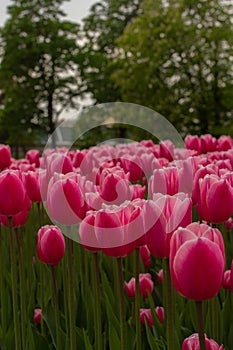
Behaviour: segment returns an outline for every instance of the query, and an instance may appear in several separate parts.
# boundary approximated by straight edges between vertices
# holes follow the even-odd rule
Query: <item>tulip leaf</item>
[[[91,350],[93,349],[88,336],[87,332],[83,329],[83,337],[85,346],[85,350]]]
[[[119,350],[121,346],[120,340],[118,335],[115,329],[111,323],[109,325],[109,344],[110,350]]]

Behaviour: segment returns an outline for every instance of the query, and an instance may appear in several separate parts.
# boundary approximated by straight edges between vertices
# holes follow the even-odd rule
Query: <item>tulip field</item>
[[[42,153],[35,149],[28,151],[22,159],[13,159],[9,145],[0,145],[0,350],[148,350],[233,350],[233,139],[226,135],[216,138],[209,134],[199,136],[187,135],[184,141],[184,148],[177,148],[169,139],[155,143],[151,140],[111,145],[106,143],[86,149],[48,148]]]

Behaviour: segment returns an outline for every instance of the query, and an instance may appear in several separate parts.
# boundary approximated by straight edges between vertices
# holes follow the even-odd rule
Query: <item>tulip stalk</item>
[[[95,330],[96,348],[97,350],[101,350],[102,348],[102,341],[101,336],[102,338],[102,332],[101,327],[102,329],[101,323],[102,325],[101,316],[101,304],[100,289],[99,268],[99,263],[98,254],[99,253],[95,252],[92,254],[93,264],[93,270],[92,268],[93,276],[94,295],[95,301],[95,305],[94,309],[95,317]]]
[[[135,253],[135,313],[136,333],[136,348],[137,350],[141,350],[141,333],[140,314],[140,299],[139,280],[139,269],[140,259],[139,248],[136,248]]]
[[[126,318],[125,311],[124,292],[124,284],[122,270],[122,258],[120,257],[118,259],[117,257],[117,262],[118,282],[118,286],[120,301],[120,323],[121,343],[121,350],[125,350],[127,349],[126,330]]]
[[[164,271],[164,284],[163,284],[165,291],[164,295],[165,299],[165,303],[166,331],[167,342],[168,350],[175,350],[175,345],[174,328],[174,324],[173,301],[172,283],[171,280],[169,264],[169,259],[165,258],[167,259],[163,259]]]
[[[76,346],[75,325],[75,317],[74,310],[75,312],[74,303],[74,292],[73,273],[72,252],[72,240],[68,237],[67,244],[67,252],[68,276],[68,286],[69,286],[68,290],[68,294],[69,314],[69,319],[70,339],[70,350],[76,350]]]
[[[19,308],[18,304],[17,287],[17,264],[15,250],[15,246],[13,229],[12,224],[12,219],[10,216],[8,219],[9,223],[10,241],[10,247],[11,267],[11,276],[12,288],[13,308],[14,329],[15,339],[15,350],[21,350],[21,339],[20,328],[19,311],[18,313]]]
[[[53,299],[55,312],[55,316],[56,334],[56,346],[57,350],[62,350],[61,342],[60,329],[60,325],[59,310],[58,295],[57,288],[56,275],[55,266],[51,265],[52,282],[53,294]]]
[[[26,306],[25,295],[26,297],[25,285],[24,272],[22,254],[22,248],[20,242],[19,233],[17,229],[15,229],[16,240],[17,244],[18,256],[19,272],[20,292],[20,299],[21,319],[21,324],[22,342],[23,348],[24,350],[26,348],[25,344],[27,331],[26,320]]]
[[[202,301],[196,301],[196,309],[197,319],[197,323],[199,338],[200,350],[206,350],[206,345],[205,341],[204,328],[203,316],[202,307]]]

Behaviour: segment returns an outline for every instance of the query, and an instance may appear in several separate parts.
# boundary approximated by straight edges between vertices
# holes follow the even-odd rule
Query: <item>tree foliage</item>
[[[79,34],[79,26],[74,23],[64,20],[65,15],[60,8],[64,0],[13,0],[12,5],[8,7],[9,18],[1,31],[1,43],[0,88],[2,92],[2,102],[4,107],[1,111],[1,127],[6,131],[9,142],[13,143],[35,137],[35,132],[42,130],[52,133],[57,119],[62,110],[72,104],[76,96],[80,95],[78,68],[78,48],[77,41]]]
[[[138,103],[152,108],[167,117],[181,132],[203,132],[211,131],[217,134],[221,130],[220,125],[229,125],[233,115],[233,105],[231,97],[233,93],[233,28],[231,18],[233,12],[231,2],[227,1],[223,2],[219,0],[181,0],[177,1],[145,0],[142,5],[142,13],[127,26],[122,36],[118,40],[118,54],[113,75],[122,95],[123,101]]]
[[[139,6],[142,2],[142,0],[104,0],[98,2],[91,7],[89,15],[83,20],[83,40],[82,55],[83,59],[80,68],[82,78],[85,89],[97,103],[113,102],[121,99],[121,95],[119,90],[116,86],[111,77],[114,70],[112,62],[116,54],[116,39],[121,36],[125,28],[139,13]]]

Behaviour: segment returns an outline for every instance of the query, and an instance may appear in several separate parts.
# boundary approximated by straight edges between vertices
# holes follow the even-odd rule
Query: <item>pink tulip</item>
[[[30,163],[31,164],[35,164],[36,167],[39,167],[40,165],[40,154],[39,150],[36,150],[32,149],[34,150],[29,150],[26,154],[26,158]]]
[[[129,180],[133,182],[138,181],[140,180],[143,174],[141,161],[139,157],[138,156],[126,155],[128,156],[123,156],[121,159],[121,163],[123,170],[124,168],[125,173],[128,173],[129,171],[130,176]]]
[[[39,184],[39,174],[40,173],[36,172],[29,171],[29,172],[24,174],[24,181],[27,194],[29,198],[32,202],[37,202],[37,203],[42,201],[41,194],[41,190]]]
[[[160,283],[164,282],[163,281],[163,269],[160,269],[158,273],[157,274],[157,281]]]
[[[103,199],[104,200],[111,203],[112,204],[119,204],[130,198],[129,185],[129,183],[127,179],[123,179],[119,176],[113,173],[110,173],[105,177],[100,186],[100,194]]]
[[[9,146],[7,145],[0,144],[0,169],[4,169],[10,166],[12,161],[11,158],[11,150]]]
[[[53,183],[53,179],[51,179],[48,187],[47,200],[47,205],[49,214],[53,220],[61,224],[66,225],[73,225],[79,223],[85,214],[85,204],[82,192],[79,185],[80,184],[69,178],[62,177]]]
[[[197,209],[198,213],[202,220],[212,223],[220,223],[226,221],[230,217],[233,212],[233,189],[229,183],[226,179],[221,179],[215,175],[206,175],[204,178],[199,180],[199,191],[197,195]]]
[[[147,246],[145,245],[141,246],[140,247],[140,256],[142,260],[145,267],[146,268],[150,267],[151,263],[151,255],[149,250]]]
[[[154,196],[154,200],[146,202],[143,208],[144,214],[146,243],[152,255],[161,258],[168,258],[170,250],[170,240],[173,233],[176,229],[180,226],[184,227],[190,223],[192,218],[192,206],[191,199],[187,197],[184,193],[179,193],[174,196],[164,195],[158,194]]]
[[[217,143],[217,142],[216,138],[209,134],[205,134],[200,137],[201,143],[201,147],[202,153],[204,153],[216,151]]]
[[[152,280],[151,274],[147,273],[143,273],[145,274],[139,274],[139,287],[140,293],[144,299],[148,297],[148,293],[150,294],[153,292],[154,284]],[[130,298],[134,298],[135,296],[135,277],[131,278],[129,282],[124,282],[126,291],[126,293]]]
[[[220,231],[205,224],[193,223],[184,228],[179,228],[173,235],[171,239],[170,252],[170,266],[172,281],[177,292],[186,297],[195,300],[204,300],[209,299],[216,295],[221,288],[225,263],[225,256],[223,239]]]
[[[160,323],[163,323],[164,319],[164,308],[159,306],[158,305],[155,309],[157,317],[158,317]]]
[[[86,249],[92,251],[96,251],[100,250],[98,241],[97,240],[94,227],[95,223],[96,212],[90,212],[92,213],[88,213],[86,217],[81,221],[79,228],[79,232],[80,242],[83,246]]]
[[[12,226],[15,227],[20,227],[26,224],[28,217],[28,209],[26,208],[20,212],[12,216]],[[0,221],[4,226],[8,227],[9,225],[9,223],[8,216],[0,216]]]
[[[147,322],[150,327],[152,327],[154,326],[154,322],[153,321],[151,309],[140,308],[140,320],[143,325],[145,324],[145,320]],[[164,308],[162,307],[157,306],[155,309],[155,311],[160,323],[163,323],[164,319]]]
[[[65,241],[63,235],[61,231],[57,226],[47,225],[40,228],[37,235],[37,254],[40,261],[46,264],[51,265],[57,265],[62,259],[64,255],[65,251]]]
[[[34,310],[34,315],[33,320],[35,324],[40,324],[42,319],[42,310],[38,308],[37,308],[35,309]]]
[[[231,269],[224,272],[222,285],[223,287],[224,288],[231,291],[232,293],[233,291],[233,261],[232,259]]]
[[[168,159],[170,161],[172,161],[174,158],[174,145],[170,140],[161,141],[159,145],[160,157]]]
[[[231,137],[230,136],[222,135],[217,141],[217,147],[218,151],[226,151],[232,148],[233,144],[233,141]]]
[[[193,334],[184,340],[184,341],[182,345],[182,350],[200,350],[199,339],[199,337],[197,333]],[[205,334],[205,338],[206,350],[224,350],[224,346],[223,345],[219,346],[213,339],[208,339],[206,335]]]
[[[154,326],[154,324],[152,316],[151,309],[149,309],[141,308],[140,311],[140,320],[141,324],[145,325],[145,320],[149,326],[152,327]]]
[[[13,171],[5,171],[0,174],[0,215],[4,215],[11,216],[16,215],[24,209],[25,199],[25,190],[22,182],[17,173]]]
[[[198,153],[196,154],[201,154],[201,142],[200,138],[196,135],[187,135],[184,140],[186,148],[190,150],[194,150]]]

